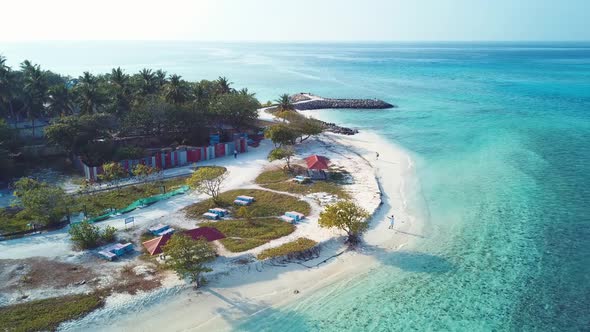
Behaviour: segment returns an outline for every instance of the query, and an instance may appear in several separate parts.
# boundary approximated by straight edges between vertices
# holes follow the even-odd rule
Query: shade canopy
[[[329,161],[327,157],[316,155],[311,155],[305,159],[307,166],[308,169],[319,170],[327,170]]]

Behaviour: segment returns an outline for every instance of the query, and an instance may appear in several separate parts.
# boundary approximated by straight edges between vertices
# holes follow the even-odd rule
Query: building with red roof
[[[190,237],[195,240],[201,238],[205,239],[209,242],[225,238],[224,234],[223,234],[218,230],[212,227],[201,227],[189,230],[181,232],[181,233]],[[167,234],[147,241],[143,242],[143,245],[146,249],[150,255],[156,255],[162,253],[162,248],[170,239],[172,235],[171,234]]]
[[[312,155],[304,159],[307,165],[308,171],[308,175],[313,179],[327,179],[328,177],[327,171],[329,167],[329,159],[323,156],[317,155]]]

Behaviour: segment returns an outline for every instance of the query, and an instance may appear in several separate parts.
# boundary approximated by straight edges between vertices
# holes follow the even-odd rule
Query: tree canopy
[[[166,265],[170,268],[175,271],[178,276],[183,279],[188,279],[198,287],[205,281],[201,277],[202,272],[209,272],[213,270],[203,265],[217,257],[214,248],[206,240],[202,239],[195,240],[181,233],[175,233],[163,248],[163,251],[166,256]]]
[[[226,169],[222,167],[200,167],[187,179],[187,183],[190,187],[195,189],[197,191],[205,194],[211,196],[216,203],[218,200],[222,184],[227,177]]]
[[[67,207],[71,200],[66,194],[64,190],[56,186],[54,186],[28,178],[22,178],[15,183],[15,189],[14,194],[17,198],[13,205],[21,206],[23,209],[20,213],[38,222],[43,225],[49,225],[60,222],[67,214]]]
[[[294,149],[290,146],[286,146],[284,147],[278,147],[274,149],[269,153],[268,158],[269,161],[280,160],[284,159],[286,161],[286,165],[288,170],[291,170],[290,160],[294,155],[295,154]]]
[[[324,211],[320,213],[320,217],[318,221],[319,227],[332,228],[337,228],[346,232],[348,236],[347,242],[352,245],[358,244],[360,234],[368,228],[368,224],[365,220],[369,217],[369,213],[354,203],[349,201],[342,201],[337,203],[327,206]]]

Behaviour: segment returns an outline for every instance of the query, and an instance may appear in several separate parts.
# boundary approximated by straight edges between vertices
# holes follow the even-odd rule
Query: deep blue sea
[[[227,75],[237,88],[247,87],[263,101],[275,99],[281,93],[309,92],[328,97],[379,97],[400,107],[385,111],[331,111],[327,116],[335,122],[377,132],[408,150],[415,157],[422,195],[430,212],[429,235],[413,251],[395,255],[378,269],[341,284],[335,284],[282,309],[263,312],[235,325],[237,330],[250,331],[439,331],[590,331],[590,43],[513,43],[295,44],[205,44],[194,42],[131,42],[0,44],[0,50],[13,66],[27,58],[49,69],[76,77],[86,70],[97,73],[119,66],[131,73],[148,66],[180,74],[187,80],[211,79]]]

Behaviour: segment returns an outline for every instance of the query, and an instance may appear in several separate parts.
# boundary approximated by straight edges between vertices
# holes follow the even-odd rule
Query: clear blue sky
[[[590,0],[337,0],[72,0],[1,0],[0,9],[3,14],[0,23],[0,40],[197,40],[220,41],[382,41],[389,40],[408,41],[535,40],[590,40]]]

